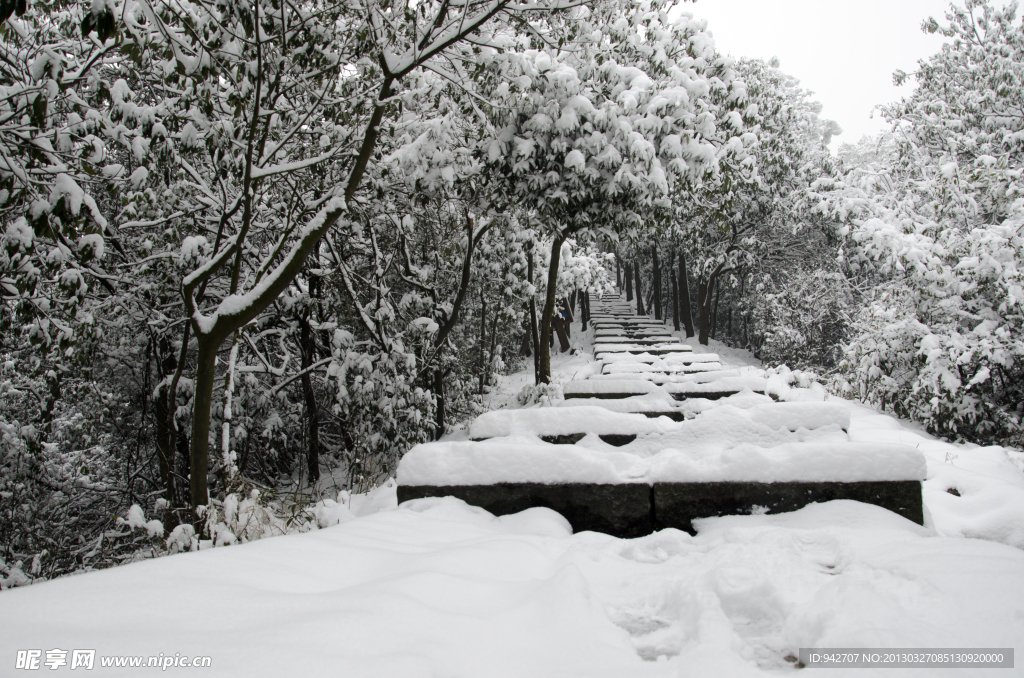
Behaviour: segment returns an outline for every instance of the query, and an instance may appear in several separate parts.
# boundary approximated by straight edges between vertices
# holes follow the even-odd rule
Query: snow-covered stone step
[[[571,381],[563,386],[564,399],[583,398],[616,399],[661,392],[668,393],[666,389],[647,381],[639,380],[594,380],[589,379],[585,380]]]
[[[595,357],[602,361],[607,354],[624,353],[659,355],[683,353],[692,353],[692,347],[685,344],[663,343],[640,344],[636,343],[595,343],[594,347]]]
[[[638,431],[633,439],[615,445],[641,457],[652,457],[666,450],[679,450],[693,458],[712,459],[742,445],[755,445],[759,447],[774,447],[796,442],[844,445],[850,441],[848,431],[850,424],[849,411],[839,405],[830,403],[769,403],[747,407],[728,405],[706,409],[682,422],[671,424],[665,423],[655,431]],[[600,444],[592,438],[581,437],[576,441],[585,446],[601,448]],[[619,432],[629,434],[628,428]]]
[[[594,348],[600,348],[607,344],[627,344],[635,346],[676,343],[675,339],[667,335],[646,335],[642,333],[628,334],[617,333],[594,338]]]
[[[668,374],[685,373],[710,369],[721,369],[721,363],[717,360],[717,356],[713,354],[690,354],[686,357],[701,358],[696,360],[689,360],[674,362],[654,361],[650,362],[616,361],[607,361],[602,364],[602,375],[646,374]],[[703,356],[711,356],[710,360]]]
[[[559,400],[552,403],[555,408],[595,407],[614,412],[633,413],[640,414],[652,418],[664,417],[676,421],[684,421],[686,409],[694,409],[692,404],[699,401],[686,401],[682,403],[676,400],[666,392],[660,391],[618,399],[605,399],[589,397],[580,397],[567,400]]]
[[[591,322],[599,329],[644,329],[651,328],[656,329],[663,326],[650,323],[640,320],[632,320],[622,319],[618,320],[604,319],[595,319],[591,317]]]
[[[729,377],[702,382],[691,380],[673,383],[667,383],[660,386],[678,400],[697,397],[713,400],[746,391],[764,394],[767,390],[767,378],[754,376],[742,376],[738,377]]]
[[[734,444],[759,441],[783,443],[791,439],[788,433],[804,431],[836,432],[838,442],[848,442],[845,434],[850,424],[849,410],[840,405],[831,403],[769,403],[739,408],[726,404],[681,424],[665,419],[651,419],[641,414],[612,412],[602,407],[584,406],[570,408],[540,407],[491,411],[478,416],[470,425],[469,436],[473,440],[520,436],[535,436],[542,439],[557,438],[560,444],[573,444],[587,435],[594,435],[614,446],[621,446],[625,437],[642,437],[630,452],[650,454],[672,447],[694,451],[717,446],[723,449]],[[609,436],[616,436],[616,441],[605,440]]]
[[[720,362],[719,354],[709,353],[693,353],[688,350],[668,354],[656,355],[650,353],[606,352],[600,360],[605,366],[612,365],[648,365],[655,371],[674,367],[706,362]]]
[[[850,500],[879,506],[920,525],[924,524],[922,489],[921,480],[845,481],[732,482],[656,483],[652,487],[652,510],[654,530],[673,528],[696,534],[693,523],[696,519],[729,515],[785,513],[798,510],[813,503],[821,503],[836,500]]]
[[[663,341],[667,338],[672,338],[672,334],[667,331],[655,328],[639,328],[634,330],[618,328],[620,329],[597,329],[594,334],[595,339],[605,340],[608,337],[639,338],[659,338]]]
[[[741,445],[715,455],[697,456],[673,449],[645,458],[615,448],[598,450],[576,445],[556,445],[495,439],[481,442],[454,441],[420,444],[408,452],[398,466],[398,501],[430,496],[455,496],[500,516],[535,506],[546,506],[562,513],[576,530],[594,530],[622,536],[637,536],[665,526],[693,531],[692,519],[729,513],[769,513],[795,510],[815,501],[851,499],[881,506],[922,524],[921,482],[927,471],[922,453],[909,445],[819,442],[793,443],[772,447]]]
[[[646,380],[630,379],[591,379],[580,381],[571,381],[564,385],[563,394],[566,399],[584,398],[616,399],[662,391],[670,394],[678,400],[696,397],[714,400],[749,390],[755,393],[765,393],[767,389],[767,380],[762,377],[744,377],[727,377],[705,381],[688,380],[681,382],[671,382],[659,385]]]
[[[531,508],[542,507],[554,510],[565,518],[575,532],[589,531],[605,533],[622,538],[635,538],[651,534],[654,530],[652,488],[644,484],[606,484],[584,483],[558,484],[530,483],[502,483],[486,485],[437,486],[423,485],[403,485],[399,483],[397,493],[398,503],[415,499],[450,496],[460,499],[468,504],[482,508],[496,516],[515,514]]]
[[[677,430],[678,426],[672,421],[653,419],[640,414],[613,412],[600,407],[589,406],[569,408],[539,407],[524,409],[510,409],[491,411],[478,416],[470,425],[469,435],[472,440],[479,440],[520,435],[535,435],[542,438],[551,437],[572,437],[593,434],[599,436],[635,436],[639,434],[665,433]]]
[[[738,377],[743,375],[736,371],[723,369],[722,365],[718,363],[700,363],[688,366],[686,370],[678,370],[671,373],[657,372],[629,372],[591,375],[588,380],[600,381],[619,380],[634,380],[649,381],[656,384],[673,383],[689,381],[709,381],[729,377]]]
[[[548,484],[582,483],[621,484],[742,482],[776,483],[787,482],[844,482],[921,481],[926,475],[925,459],[919,450],[911,445],[828,441],[793,442],[770,447],[748,444],[738,445],[721,452],[696,455],[683,450],[667,449],[647,458],[616,448],[595,449],[579,445],[561,445],[505,439],[492,439],[481,441],[447,441],[424,443],[413,447],[401,460],[397,474],[398,485],[423,486],[473,485],[526,482]]]
[[[591,315],[591,320],[600,328],[616,328],[620,327],[633,328],[646,328],[667,330],[666,326],[662,323],[658,321],[650,321],[638,318],[636,319],[624,319],[596,318]]]
[[[639,336],[634,337],[626,335],[613,335],[611,336],[595,337],[594,342],[595,349],[602,348],[606,345],[624,344],[641,345],[647,345],[678,344],[670,335],[645,337]]]
[[[720,372],[729,372],[717,364],[703,365],[695,365],[693,370],[683,373],[666,374],[662,373],[637,373],[598,375],[593,375],[589,378],[597,381],[608,380],[626,379],[646,381],[659,385],[689,381],[692,381],[694,377],[698,377],[697,381],[718,378],[715,374],[705,378],[705,374]]]
[[[605,351],[606,347],[623,346],[627,346],[633,349],[648,347],[660,347],[677,345],[675,341],[669,337],[652,337],[648,338],[642,337],[616,336],[618,337],[612,337],[596,338],[593,345],[595,351]]]

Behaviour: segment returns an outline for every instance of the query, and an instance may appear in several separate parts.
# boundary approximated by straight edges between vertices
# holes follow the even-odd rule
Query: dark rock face
[[[771,514],[795,511],[811,503],[842,499],[853,500],[876,505],[896,513],[918,524],[923,524],[923,505],[920,481],[878,481],[874,482],[795,482],[773,483],[732,482],[692,483],[655,483],[653,490],[655,529],[671,527],[695,534],[692,519],[715,516],[751,514],[757,506]]]
[[[620,447],[628,444],[632,442],[637,438],[637,434],[603,434],[598,437],[606,443],[616,447]]]
[[[549,485],[530,483],[504,483],[492,485],[468,486],[398,486],[398,502],[427,497],[452,496],[500,516],[519,512],[532,507],[546,507],[554,510],[567,519],[575,532],[590,530],[625,538],[642,536],[653,532],[653,524],[651,486],[644,484],[622,484],[618,485],[578,484]]]
[[[919,524],[925,523],[920,480],[890,480],[867,482],[658,482],[652,487],[646,484],[593,484],[585,483],[545,484],[530,482],[507,482],[491,485],[416,486],[398,485],[398,503],[426,497],[454,497],[498,515],[506,515],[539,506],[558,511],[572,526],[572,532],[592,531],[623,538],[641,537],[667,527],[674,527],[694,535],[693,519],[724,515],[741,515],[753,513],[757,507],[766,513],[783,513],[800,509],[811,503],[845,499],[881,506]]]
[[[649,418],[656,418],[661,416],[665,416],[674,421],[679,422],[685,421],[685,414],[681,411],[664,411],[660,412],[639,412]]]
[[[632,396],[645,395],[645,392],[604,393],[606,392],[587,393],[585,392],[570,392],[564,394],[564,399],[583,398],[591,398],[613,400],[618,400],[627,398]]]
[[[453,496],[497,515],[507,515],[533,507],[549,507],[565,517],[575,532],[589,530],[626,538],[642,536],[664,528],[675,528],[695,534],[692,522],[695,518],[751,514],[758,507],[767,514],[795,511],[811,503],[845,499],[873,504],[894,512],[918,524],[924,524],[920,481],[879,481],[875,482],[802,482],[768,483],[742,482],[687,483],[625,484],[620,485],[511,483],[475,486],[398,486],[398,502],[427,497]]]
[[[541,436],[540,437],[542,441],[552,444],[558,444],[571,445],[580,441],[587,434],[583,433],[576,433],[574,434],[553,435]]]
[[[540,436],[541,440],[548,443],[563,445],[570,445],[575,444],[585,437],[587,433],[575,433],[571,434],[551,435]],[[618,447],[626,445],[635,440],[637,436],[634,434],[603,434],[598,437],[610,445]]]

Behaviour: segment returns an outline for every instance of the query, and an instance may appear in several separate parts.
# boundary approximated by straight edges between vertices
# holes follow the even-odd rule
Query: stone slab
[[[617,344],[626,343],[640,345],[653,345],[669,343],[665,341],[665,337],[639,337],[617,336],[603,336],[594,338],[594,344],[595,348],[599,348],[601,344]]]
[[[671,396],[678,401],[685,401],[691,399],[697,399],[716,400],[733,396],[741,392],[741,390],[733,389],[725,389],[720,390],[697,392],[681,392],[671,393]],[[670,386],[679,382],[660,382],[654,381],[653,383],[663,386]],[[762,390],[751,389],[755,393],[763,395],[766,391]]]
[[[870,482],[799,482],[767,483],[731,482],[687,483],[655,483],[653,487],[654,515],[654,529],[675,528],[695,534],[692,521],[698,518],[750,514],[756,511],[772,514],[795,511],[811,503],[843,499],[873,504],[894,512],[918,524],[923,524],[923,501],[920,481],[874,481]]]
[[[599,346],[595,346],[595,359],[600,360],[602,355],[613,354],[638,354],[663,355],[687,353],[692,353],[692,349],[670,348],[661,348],[656,345],[652,346],[639,346],[623,350],[608,350]]]
[[[652,487],[646,484],[621,484],[617,485],[581,484],[548,485],[533,483],[503,483],[491,485],[465,486],[397,486],[398,503],[418,498],[452,496],[499,516],[517,513],[536,506],[553,509],[567,519],[574,532],[585,531],[600,532],[623,538],[634,538],[653,532]]]

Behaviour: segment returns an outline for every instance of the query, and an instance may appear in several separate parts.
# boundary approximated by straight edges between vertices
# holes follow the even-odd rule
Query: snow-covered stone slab
[[[557,408],[595,407],[614,412],[636,413],[652,418],[665,417],[674,421],[683,421],[685,414],[684,406],[688,407],[697,401],[678,402],[668,394],[664,391],[618,399],[604,399],[583,397],[556,401],[551,404]]]
[[[755,393],[765,393],[767,386],[767,380],[762,377],[751,376],[726,378],[705,382],[689,381],[665,384],[662,388],[680,400],[692,397],[699,397],[709,399],[716,399],[744,391],[749,390]]]
[[[692,521],[702,518],[730,515],[773,514],[796,511],[811,504],[837,500],[852,500],[885,508],[920,525],[924,525],[922,490],[921,482],[914,480],[893,481],[823,482],[796,482],[762,483],[758,482],[656,483],[653,487],[653,509],[655,530],[673,528],[696,534]]]
[[[705,383],[720,380],[724,378],[734,378],[739,376],[738,372],[723,370],[715,364],[701,364],[696,367],[707,367],[706,370],[697,369],[683,374],[634,373],[602,375],[591,375],[587,381],[645,381],[659,386],[686,383]]]
[[[661,372],[630,372],[589,375],[588,380],[604,380],[633,379],[644,380],[659,384],[689,381],[695,376],[713,375],[707,378],[717,378],[723,376],[740,376],[739,372],[723,370],[721,363],[697,363],[684,370],[675,370],[669,373]]]
[[[607,318],[601,319],[592,317],[590,319],[591,323],[598,329],[612,330],[625,329],[653,329],[661,326],[648,323],[642,320],[618,319]]]
[[[655,373],[666,374],[678,373],[683,374],[708,368],[708,366],[721,366],[716,354],[687,354],[683,359],[670,362],[657,360],[653,355],[650,362],[642,361],[623,360],[620,356],[607,356],[608,360],[603,359],[602,375]]]
[[[692,347],[684,344],[657,343],[646,345],[639,345],[635,343],[606,343],[604,344],[595,344],[594,349],[596,359],[603,361],[606,355],[618,353],[627,353],[632,354],[658,356],[670,354],[687,353],[692,352]]]
[[[518,439],[513,437],[479,441],[444,441],[417,445],[402,458],[397,473],[398,484],[408,486],[482,485],[503,483],[590,484],[755,482],[760,483],[811,482],[838,482],[842,483],[923,480],[927,472],[925,459],[920,451],[909,445],[825,441],[795,442],[769,447],[746,443],[720,450],[705,448],[700,455],[672,448],[644,457],[619,448],[604,447],[599,449],[583,445],[553,445],[525,437]]]
[[[681,351],[656,355],[644,349],[639,353],[625,352],[603,352],[600,360],[604,365],[625,363],[636,364],[646,363],[657,369],[662,369],[674,365],[685,365],[698,362],[719,362],[719,355],[712,353],[692,353],[692,346],[690,351]]]
[[[872,444],[826,441],[795,442],[769,447],[746,443],[718,450],[709,447],[701,454],[692,454],[685,450],[667,449],[647,458],[647,467],[643,476],[653,483],[704,483],[727,482],[762,483],[808,482],[839,482],[843,483],[923,480],[927,472],[926,463],[922,453],[912,446],[896,444]],[[630,469],[635,474],[640,472],[640,465]]]
[[[664,325],[658,322],[651,321],[647,321],[640,319],[627,319],[599,318],[596,316],[591,316],[592,323],[598,328],[613,329],[624,327],[629,328],[645,328],[666,329]]]
[[[594,325],[595,333],[604,335],[614,333],[624,334],[633,333],[654,333],[660,336],[671,336],[665,331],[656,327],[641,326],[625,324],[610,324],[603,323]]]
[[[594,343],[595,349],[599,348],[603,349],[605,344],[627,344],[648,346],[659,345],[676,345],[673,341],[667,340],[670,337],[648,337],[611,336],[607,337],[599,337],[595,338]]]
[[[839,403],[811,402],[781,402],[755,406],[745,410],[754,422],[766,425],[772,428],[785,428],[792,431],[802,428],[810,430],[831,426],[835,426],[844,431],[849,431],[851,421],[849,408]]]
[[[665,390],[650,382],[641,380],[591,380],[570,381],[563,386],[564,399],[581,398],[591,398],[616,399],[658,392]]]
[[[921,482],[926,472],[925,459],[916,448],[904,445],[817,442],[795,443],[768,448],[746,444],[712,455],[692,455],[672,448],[646,458],[622,451],[501,439],[481,442],[442,442],[417,445],[401,461],[397,474],[400,501],[430,496],[454,496],[501,516],[541,505],[562,513],[577,530],[586,529],[633,537],[659,528],[672,527],[693,532],[693,519],[728,514],[775,513],[796,510],[813,502],[844,498],[875,504],[922,524]]]
[[[600,484],[571,484],[555,485],[532,483],[504,483],[492,485],[446,486],[397,486],[398,502],[429,497],[451,496],[483,509],[497,516],[516,514],[527,509],[538,507],[550,508],[566,518],[574,532],[589,531],[600,532],[623,538],[641,537],[653,532],[651,488],[643,484],[604,485]]]
[[[626,334],[617,334],[596,337],[594,341],[595,348],[598,348],[605,344],[620,344],[643,345],[649,345],[652,343],[665,344],[674,342],[671,337],[654,337],[637,334],[632,335]]]
[[[399,486],[461,486],[512,483],[566,484],[572,483],[597,484],[647,483],[647,461],[636,455],[615,450],[594,450],[574,445],[551,445],[536,440],[503,438],[483,441],[445,441],[421,444],[412,448],[400,461],[397,476]]]
[[[663,343],[675,343],[675,338],[669,334],[661,334],[656,331],[652,332],[643,331],[631,332],[605,330],[604,332],[597,331],[594,336],[595,343],[608,343],[612,344],[621,343],[629,343],[640,341],[656,340]]]
[[[537,407],[525,409],[510,409],[491,411],[478,416],[470,425],[469,436],[474,440],[522,435],[551,436],[564,436],[583,433],[592,433],[598,435],[656,433],[668,432],[677,427],[672,422],[648,418],[640,414],[613,412],[600,407],[585,406],[572,408]]]

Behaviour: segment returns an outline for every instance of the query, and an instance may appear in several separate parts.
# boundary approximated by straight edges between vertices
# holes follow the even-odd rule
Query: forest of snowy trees
[[[553,318],[564,304],[585,328],[587,293],[621,288],[634,304],[705,344],[711,339],[749,350],[766,364],[808,371],[831,391],[922,422],[935,435],[980,443],[1024,444],[1024,31],[1014,8],[973,0],[922,26],[945,37],[942,51],[895,78],[917,85],[905,99],[880,108],[890,131],[828,151],[838,127],[777,61],[729,58],[717,52],[707,24],[661,0],[310,0],[24,0],[4,3],[0,46],[0,577],[12,584],[190,547],[197,534],[220,544],[307,529],[325,492],[364,492],[390,478],[402,453],[481,411],[483,397],[503,373],[531,370],[541,393],[551,377]]]

